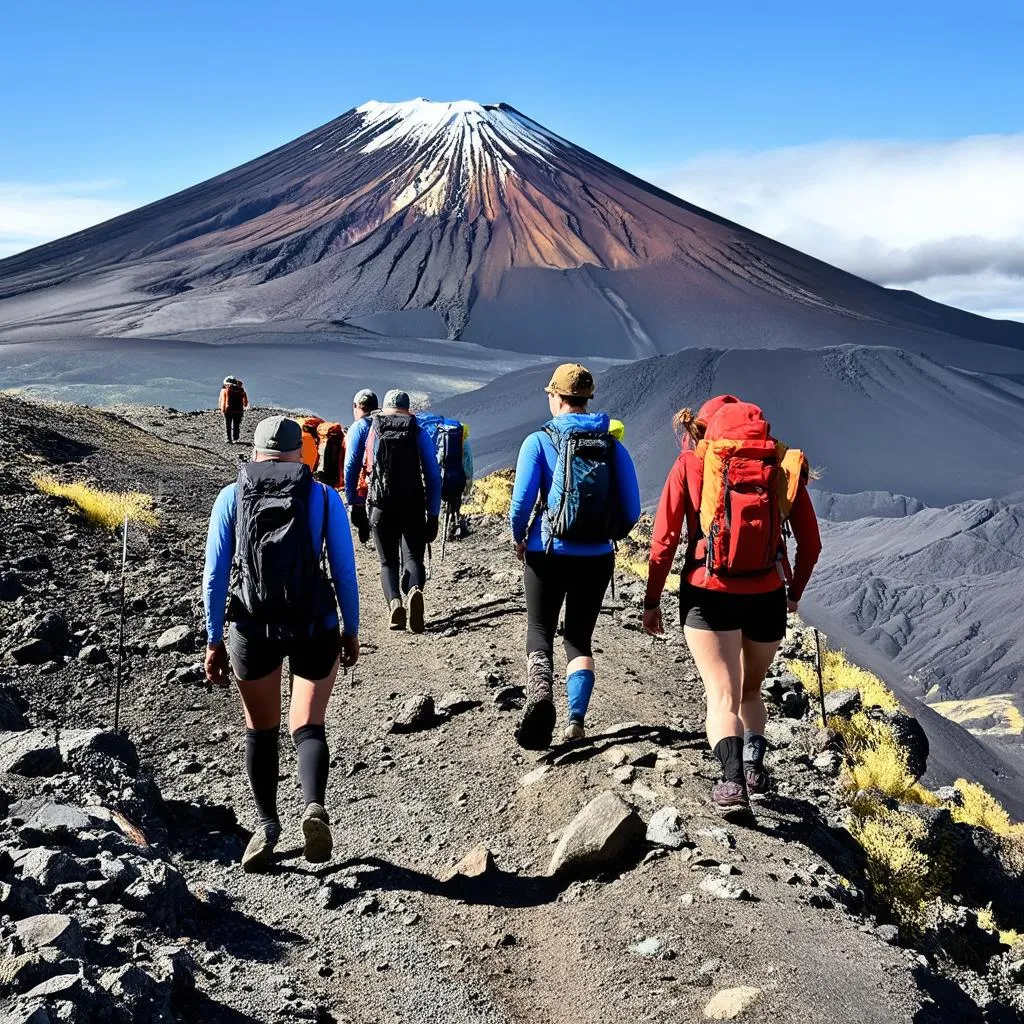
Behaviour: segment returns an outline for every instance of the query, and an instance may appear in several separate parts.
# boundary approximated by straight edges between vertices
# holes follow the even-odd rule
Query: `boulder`
[[[139,761],[138,754],[133,742],[125,734],[97,728],[88,729],[65,729],[60,732],[60,753],[70,767],[76,768],[84,755],[100,754],[121,762],[132,776],[139,772]]]
[[[476,847],[467,854],[452,868],[445,875],[442,881],[450,881],[458,877],[467,878],[479,878],[497,871],[493,855],[490,849],[482,845]]]
[[[838,689],[825,694],[825,710],[827,716],[835,716],[843,718],[849,718],[862,709],[862,699],[860,693],[855,689]]]
[[[10,650],[10,656],[17,665],[41,665],[54,659],[56,651],[48,641],[34,638],[18,644]]]
[[[0,731],[20,731],[28,728],[28,723],[24,715],[27,705],[18,692],[12,687],[0,686]]]
[[[110,659],[105,649],[100,644],[90,644],[81,648],[78,654],[78,660],[87,664],[96,665],[108,664]]]
[[[144,1021],[172,1020],[170,1002],[170,985],[163,984],[142,968],[132,963],[105,972],[100,979],[100,986],[129,1010],[129,1019]]]
[[[646,837],[648,842],[658,846],[670,849],[680,849],[689,842],[682,826],[682,816],[678,808],[667,806],[660,809],[652,816],[647,828]]]
[[[704,1016],[712,1020],[731,1020],[739,1017],[760,997],[761,989],[750,986],[739,986],[717,992],[707,1004],[704,1009]]]
[[[61,652],[66,648],[69,637],[69,627],[66,619],[62,613],[49,610],[33,614],[21,622],[20,627],[23,637],[45,641],[55,652]]]
[[[84,951],[84,938],[79,924],[72,918],[63,914],[41,914],[25,918],[16,923],[17,936],[26,952],[47,948],[54,948],[71,957],[80,958]]]
[[[182,875],[172,866],[160,860],[144,866],[144,875],[133,883],[124,891],[121,902],[125,907],[145,913],[152,923],[168,932],[174,932],[178,927],[183,917],[192,910],[193,898]]]
[[[626,858],[637,853],[645,833],[644,822],[623,799],[610,790],[606,790],[588,803],[567,826],[553,854],[549,867],[549,875],[582,875],[594,873],[614,867]]]
[[[195,648],[195,635],[191,626],[182,624],[170,627],[159,636],[155,643],[155,649],[159,652],[164,653],[174,651],[185,653],[190,652]]]
[[[426,694],[417,694],[407,699],[401,710],[392,723],[390,729],[391,733],[408,733],[418,731],[429,727],[435,723],[435,706],[433,698]]]
[[[34,729],[18,732],[0,733],[0,773],[8,772],[27,777],[40,777],[49,776],[59,773],[63,767],[61,756],[54,738],[51,734],[40,729]]]
[[[450,691],[441,697],[436,704],[436,710],[440,715],[451,716],[456,715],[480,706],[481,702],[462,692]]]
[[[15,865],[20,869],[22,879],[34,882],[43,892],[51,892],[56,886],[83,880],[85,876],[84,870],[77,862],[62,851],[43,847],[37,847],[19,854],[15,859]]]
[[[19,831],[20,838],[28,845],[42,845],[49,841],[64,843],[73,842],[81,831],[92,827],[96,822],[81,809],[70,805],[60,804],[39,797],[17,802],[10,809],[10,816],[23,822]]]
[[[0,601],[4,602],[13,601],[25,594],[25,588],[19,576],[13,572],[0,573]]]
[[[703,879],[699,885],[700,890],[718,899],[740,900],[750,898],[749,891],[729,881],[721,874],[710,874]]]

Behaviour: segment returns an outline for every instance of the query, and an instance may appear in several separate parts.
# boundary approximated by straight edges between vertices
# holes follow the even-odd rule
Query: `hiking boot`
[[[389,604],[389,628],[392,630],[404,630],[406,626],[406,610],[400,598],[393,598]]]
[[[744,772],[747,792],[751,797],[767,795],[771,788],[771,778],[768,772],[763,768],[747,762],[744,766]]]
[[[413,588],[408,595],[408,627],[411,632],[418,634],[424,632],[424,596],[422,592],[419,588]]]
[[[266,871],[271,865],[275,848],[280,836],[281,830],[280,823],[275,822],[261,822],[255,830],[241,858],[241,864],[242,870],[248,873],[258,873]]]
[[[571,719],[563,734],[563,740],[566,742],[572,742],[585,739],[585,730],[584,723],[577,719]]]
[[[527,702],[522,719],[517,727],[515,737],[521,748],[533,750],[543,750],[550,746],[556,719],[556,713],[553,698],[553,671],[550,655],[542,651],[533,651],[528,658],[527,689]]]
[[[723,780],[713,786],[711,794],[711,802],[715,809],[722,812],[745,810],[749,809],[749,799],[744,784]]]
[[[322,805],[314,803],[309,803],[306,808],[302,821],[302,829],[305,843],[304,850],[304,856],[307,862],[314,863],[322,863],[329,860],[333,849],[333,839],[329,824],[329,818],[326,811]]]

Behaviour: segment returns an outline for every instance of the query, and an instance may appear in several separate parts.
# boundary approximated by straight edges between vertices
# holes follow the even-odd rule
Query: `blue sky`
[[[846,142],[877,144],[891,161],[893,143],[910,144],[917,165],[945,157],[944,146],[980,135],[1019,140],[1024,99],[1024,4],[864,3],[840,15],[821,3],[594,3],[523,0],[517,4],[439,3],[216,2],[145,5],[114,0],[4,0],[0,12],[0,255],[105,214],[174,192],[268,150],[370,98],[397,100],[418,97],[509,102],[559,133],[625,167],[737,215],[734,192],[747,196],[738,209],[757,228],[772,199],[763,176],[791,175],[799,181],[773,212],[798,206],[808,145],[822,174],[843,174],[842,202],[851,203]],[[1001,181],[1016,174],[1017,149],[994,170]],[[816,212],[816,228],[830,235],[830,219]],[[772,229],[783,236],[795,229],[788,222]],[[954,193],[959,170],[946,174]],[[720,181],[735,182],[723,199]],[[871,148],[859,157],[873,166]],[[794,244],[809,245],[797,229]]]

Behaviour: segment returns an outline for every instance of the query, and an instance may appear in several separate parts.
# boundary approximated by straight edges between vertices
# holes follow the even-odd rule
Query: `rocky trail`
[[[282,840],[277,868],[265,876],[243,876],[237,864],[253,820],[242,757],[243,723],[236,693],[207,688],[202,675],[201,557],[210,506],[248,448],[225,446],[219,415],[127,408],[118,416],[77,407],[38,406],[0,395],[0,423],[8,440],[0,464],[0,1010],[2,1022],[99,1021],[574,1022],[682,1022],[739,1017],[787,1022],[923,1022],[1018,1019],[1006,1000],[972,1001],[943,973],[935,957],[895,944],[896,930],[865,908],[861,854],[844,829],[835,786],[839,755],[817,749],[813,718],[780,661],[767,685],[774,699],[770,736],[780,789],[746,822],[723,821],[706,802],[714,770],[701,730],[704,699],[672,612],[670,638],[654,642],[640,630],[641,583],[621,575],[597,625],[598,680],[585,742],[526,756],[511,737],[522,700],[524,617],[521,577],[499,520],[483,519],[432,568],[424,636],[388,632],[371,551],[357,551],[362,601],[362,660],[337,682],[327,724],[333,761],[328,800],[336,841],[334,861],[316,868],[300,859],[300,802],[290,741],[282,738]],[[112,734],[120,539],[84,522],[66,503],[37,492],[30,475],[39,470],[153,495],[159,526],[130,533],[122,735]],[[793,633],[786,653],[799,657],[800,634]]]

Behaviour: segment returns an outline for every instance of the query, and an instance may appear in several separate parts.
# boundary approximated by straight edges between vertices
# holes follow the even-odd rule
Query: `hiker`
[[[356,440],[354,426],[346,466],[346,495],[353,508],[357,494],[360,466],[365,470],[367,482],[366,511],[372,537],[380,560],[380,577],[391,629],[422,633],[425,625],[424,590],[426,579],[425,550],[437,537],[441,497],[440,474],[432,442],[411,413],[408,393],[393,389],[385,395],[383,408],[369,415],[369,428]]]
[[[260,421],[255,430],[253,461],[240,467],[237,483],[226,486],[216,498],[211,517],[205,557],[204,594],[208,641],[205,668],[209,682],[226,687],[231,672],[237,681],[246,719],[245,765],[260,820],[240,862],[244,871],[266,870],[281,832],[277,803],[282,662],[287,657],[293,674],[288,727],[296,748],[304,811],[302,822],[305,860],[315,863],[329,860],[333,844],[325,801],[329,762],[324,716],[340,664],[349,668],[357,662],[359,605],[354,555],[346,512],[338,491],[314,481],[301,459],[302,429],[295,420],[277,415]],[[232,562],[237,568],[227,609]],[[324,548],[330,579],[320,566]],[[224,618],[231,621],[225,645]]]
[[[301,461],[308,467],[311,473],[316,474],[320,459],[320,447],[319,428],[324,422],[322,418],[314,415],[297,417],[296,421],[302,429]]]
[[[472,490],[474,467],[468,425],[456,420],[428,412],[418,412],[415,417],[433,443],[441,477],[442,517],[443,528],[447,530],[446,539],[452,540],[465,534],[464,518],[461,513],[462,503]]]
[[[356,527],[360,542],[366,544],[370,538],[370,530],[366,509],[367,481],[362,461],[366,438],[370,425],[370,414],[377,410],[379,405],[376,393],[364,387],[356,393],[353,399],[353,422],[348,431],[343,480],[352,524]],[[351,464],[354,484],[350,493],[347,483]]]
[[[681,410],[672,421],[683,438],[683,449],[669,473],[659,505],[652,535],[644,615],[644,629],[655,637],[664,633],[660,599],[685,525],[687,545],[679,597],[681,625],[707,694],[707,740],[721,764],[721,780],[712,787],[711,802],[721,812],[749,809],[749,796],[762,796],[770,789],[770,778],[764,764],[766,711],[760,687],[787,628],[787,612],[795,612],[821,550],[818,525],[807,489],[808,465],[802,453],[775,441],[760,408],[725,394],[709,400],[694,417],[690,409]],[[787,521],[797,541],[795,565],[791,571],[783,532]]]
[[[527,613],[527,704],[515,737],[523,748],[537,750],[549,747],[557,718],[553,698],[553,643],[561,609],[565,604],[564,635],[568,721],[562,739],[569,741],[585,738],[585,719],[595,680],[592,636],[605,592],[614,572],[614,542],[626,536],[639,518],[640,502],[635,467],[625,447],[610,436],[608,415],[586,411],[595,390],[592,374],[580,364],[559,365],[545,389],[552,418],[523,442],[518,458],[510,514],[516,557],[523,561]],[[577,487],[565,487],[567,476],[577,481]]]
[[[242,381],[234,376],[228,376],[224,380],[219,399],[219,408],[224,418],[227,444],[238,442],[244,411],[248,406],[249,400]]]

